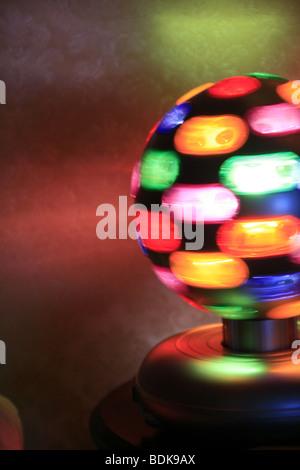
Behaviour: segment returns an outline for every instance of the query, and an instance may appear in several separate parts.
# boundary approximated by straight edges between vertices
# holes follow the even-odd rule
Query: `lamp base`
[[[210,448],[227,449],[236,449],[236,444],[227,439],[223,439],[219,441],[215,438],[212,439],[204,430],[196,433],[189,432],[185,429],[160,424],[149,415],[142,410],[138,403],[134,401],[133,394],[135,383],[135,378],[115,389],[102,400],[93,411],[90,420],[90,429],[93,440],[99,450],[118,451],[132,451],[138,449],[146,451],[151,450],[162,453],[167,450],[174,450],[177,452],[187,450],[192,451],[193,449],[199,451]],[[248,441],[242,448],[246,450],[252,447]],[[296,447],[299,451],[300,447]]]
[[[293,349],[256,354],[235,352],[223,346],[222,325],[217,324],[198,328],[170,337],[155,347],[145,359],[136,377],[135,391],[136,399],[144,409],[156,418],[164,426],[193,434],[204,433],[215,441],[229,440],[243,446],[247,443],[254,445],[299,444],[300,412],[300,364],[295,364],[292,360]]]

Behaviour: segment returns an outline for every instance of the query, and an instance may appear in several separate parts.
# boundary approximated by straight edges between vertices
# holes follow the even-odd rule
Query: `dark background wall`
[[[7,365],[0,366],[0,393],[12,399],[19,409],[24,427],[26,449],[93,449],[88,430],[89,414],[98,401],[110,390],[133,376],[149,348],[168,335],[215,319],[189,306],[158,282],[135,241],[129,240],[100,240],[96,238],[96,207],[103,202],[118,205],[118,195],[128,195],[131,168],[141,153],[148,131],[182,93],[202,83],[216,81],[227,76],[259,71],[282,75],[290,79],[300,78],[300,2],[291,0],[281,1],[103,0],[9,0],[0,2],[0,77],[7,85],[7,104],[0,107],[0,251],[0,337],[7,345]]]

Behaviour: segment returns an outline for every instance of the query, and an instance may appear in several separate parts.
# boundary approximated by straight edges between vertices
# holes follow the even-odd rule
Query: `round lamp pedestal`
[[[158,344],[146,357],[135,379],[112,392],[94,411],[91,422],[92,435],[100,448],[123,449],[135,447],[144,448],[192,448],[198,444],[207,448],[252,448],[270,446],[299,446],[300,406],[300,364],[292,362],[292,355],[298,352],[290,347],[297,337],[297,324],[295,319],[279,320],[241,321],[224,321],[223,326],[219,324],[195,328],[171,337]]]
[[[224,325],[214,325],[193,329],[167,339],[154,348],[145,359],[137,375],[135,388],[138,401],[142,406],[162,423],[195,432],[204,431],[218,438],[232,439],[240,443],[250,442],[259,444],[290,443],[299,442],[297,431],[300,425],[300,365],[293,363],[291,345],[297,337],[296,319],[281,320],[237,321],[224,321]]]

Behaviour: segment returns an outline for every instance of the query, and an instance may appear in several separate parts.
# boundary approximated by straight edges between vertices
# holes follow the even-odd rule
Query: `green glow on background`
[[[278,153],[257,155],[237,156],[228,158],[221,166],[219,173],[221,183],[228,187],[234,192],[238,194],[251,194],[255,195],[290,190],[296,188],[299,181],[299,160],[297,155],[292,152],[280,152]],[[268,174],[268,178],[264,177]]]
[[[220,380],[220,382],[226,380],[230,381],[233,380],[246,379],[264,374],[266,373],[267,367],[262,360],[255,358],[249,358],[242,356],[227,356],[215,357],[210,360],[193,361],[189,366],[191,374],[195,376],[215,380]]]
[[[148,42],[150,61],[153,55],[156,62],[161,64],[161,73],[166,77],[177,76],[176,81],[185,85],[183,92],[206,81],[216,81],[229,76],[248,74],[255,70],[260,70],[266,73],[277,74],[285,70],[289,56],[295,48],[289,39],[291,33],[296,36],[295,18],[297,6],[274,0],[273,2],[239,1],[221,2],[217,0],[204,0],[200,2],[186,2],[160,3],[160,8],[155,8],[150,20],[151,32]]]
[[[141,184],[145,189],[156,190],[163,190],[171,186],[175,181],[179,173],[179,169],[180,161],[178,155],[172,151],[148,150],[143,153],[141,168]]]
[[[250,307],[236,306],[209,306],[205,305],[204,307],[210,310],[214,314],[222,318],[236,320],[250,319],[257,318],[258,314],[258,310]]]

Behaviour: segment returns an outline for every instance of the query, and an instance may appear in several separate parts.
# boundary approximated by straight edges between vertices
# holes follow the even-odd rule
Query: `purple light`
[[[188,222],[205,223],[215,223],[231,219],[237,213],[239,206],[239,202],[235,195],[227,188],[219,184],[203,185],[190,185],[176,184],[164,192],[162,196],[162,205],[168,207],[172,206],[174,213],[174,217],[178,220]]]
[[[282,103],[280,104],[255,107],[249,110],[246,114],[246,118],[252,131],[257,134],[273,137],[271,136],[277,136],[292,134],[300,131],[300,108],[286,103]]]
[[[178,126],[183,123],[186,117],[191,111],[191,105],[188,103],[183,103],[174,107],[169,111],[165,115],[158,125],[156,131],[160,133],[167,133],[171,131]]]
[[[131,197],[136,198],[138,191],[140,187],[141,179],[141,174],[140,169],[141,163],[139,159],[134,166],[132,173],[131,182],[131,186],[130,191]]]
[[[161,282],[167,286],[170,289],[183,296],[188,294],[188,288],[186,284],[177,278],[175,276],[169,268],[157,266],[157,265],[152,264],[152,268],[154,272]]]

